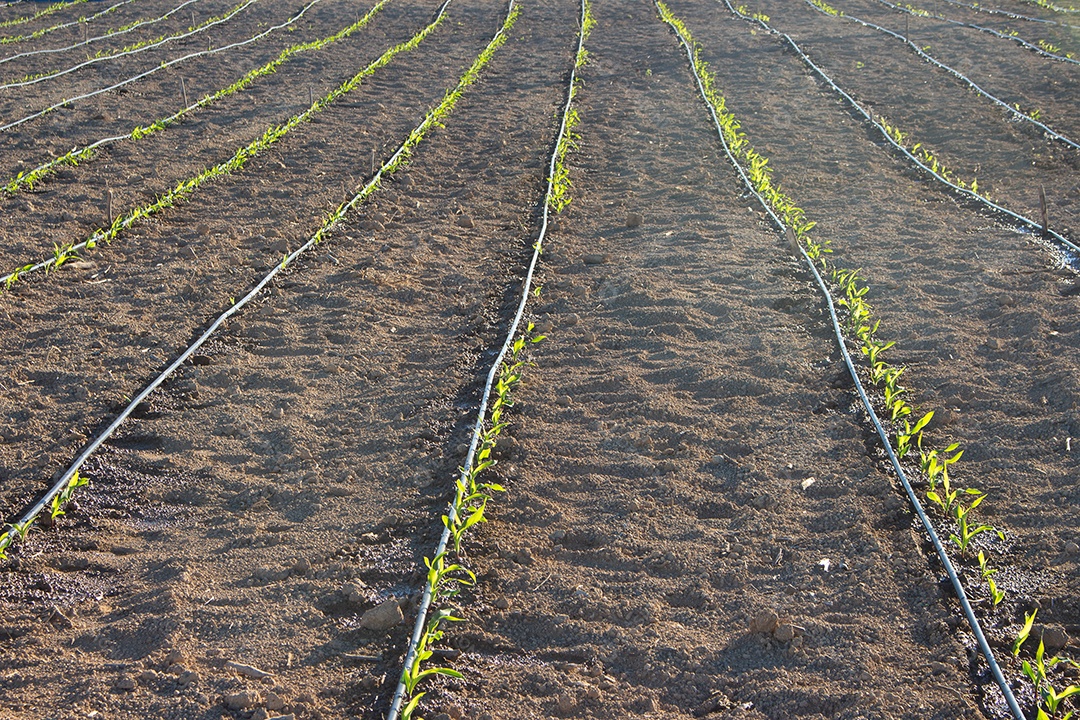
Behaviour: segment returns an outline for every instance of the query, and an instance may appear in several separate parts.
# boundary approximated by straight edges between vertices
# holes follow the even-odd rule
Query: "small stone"
[[[758,613],[752,620],[749,627],[750,633],[771,633],[779,625],[779,618],[777,613],[771,609],[766,609]]]
[[[1048,657],[1052,656],[1065,647],[1069,642],[1069,637],[1065,630],[1059,626],[1046,626],[1043,630],[1041,636]]]
[[[272,673],[267,672],[251,665],[246,664],[233,661],[229,661],[225,663],[225,667],[234,671],[243,676],[253,679],[260,679],[272,677]]]
[[[242,710],[254,707],[258,705],[260,701],[259,692],[251,691],[245,691],[237,693],[231,694],[224,696],[224,703],[226,707],[231,710]]]
[[[403,622],[404,618],[397,599],[390,599],[375,607],[370,609],[362,616],[360,624],[362,628],[379,632],[385,632]]]
[[[282,710],[285,706],[285,701],[277,694],[271,691],[266,694],[264,705],[268,710],[276,712]]]
[[[361,222],[359,227],[363,230],[371,232],[383,231],[384,227],[378,220],[373,219],[369,219]]]
[[[252,714],[250,720],[269,720],[270,716],[269,712],[264,708],[260,707]]]
[[[493,603],[494,607],[501,610],[505,610],[510,607],[510,603],[508,599],[504,596],[500,596],[495,599]]]
[[[467,229],[471,229],[475,227],[474,221],[467,215],[462,215],[457,217],[456,223],[459,227]]]
[[[305,558],[299,558],[293,565],[291,569],[294,574],[303,575],[311,571],[311,563]]]
[[[602,699],[602,693],[597,687],[593,686],[588,686],[585,693],[587,698],[591,700],[598,701]]]
[[[283,408],[279,407],[276,407],[271,410],[270,414],[273,419],[277,419],[279,420],[283,418],[284,412]]]
[[[141,672],[138,677],[139,682],[145,683],[149,683],[154,681],[158,678],[158,674],[154,669],[148,669]]]
[[[459,705],[455,704],[451,704],[445,707],[445,714],[448,715],[451,720],[462,720],[465,715],[465,710]]]
[[[128,692],[134,691],[136,688],[136,683],[135,679],[129,676],[124,676],[117,680],[114,686],[117,690]]]
[[[576,706],[576,702],[571,696],[564,692],[559,695],[556,701],[556,710],[559,715],[569,715],[574,712]]]
[[[626,215],[625,226],[632,229],[641,226],[644,220],[643,215],[639,213],[630,213]]]
[[[1080,546],[1075,542],[1070,541],[1065,543],[1064,552],[1069,555],[1073,555],[1080,554]]]
[[[930,670],[933,675],[939,675],[944,673],[948,671],[949,667],[944,663],[938,661],[934,661],[930,663]]]
[[[182,686],[186,686],[198,683],[200,676],[196,671],[188,670],[179,675],[177,679],[177,683]]]
[[[552,532],[549,537],[552,541],[557,542],[561,542],[566,536],[566,530],[559,529]]]
[[[586,254],[582,256],[582,261],[587,265],[599,265],[607,263],[611,261],[612,257],[610,253],[601,254],[596,253],[594,254]]]
[[[209,226],[205,223],[201,223],[196,226],[196,230],[197,234],[202,235],[207,235],[210,231]]]
[[[774,637],[780,642],[788,642],[795,638],[795,631],[794,626],[790,623],[782,623],[773,631]]]

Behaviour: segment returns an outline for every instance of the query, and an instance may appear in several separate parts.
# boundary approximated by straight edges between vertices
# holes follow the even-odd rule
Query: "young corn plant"
[[[977,557],[982,578],[987,584],[991,602],[991,607],[996,607],[1005,597],[1005,592],[999,589],[993,577],[999,571],[990,566],[984,552],[980,551]]]
[[[1059,691],[1055,689],[1047,671],[1061,663],[1068,663],[1080,669],[1080,664],[1066,658],[1055,656],[1049,660],[1045,659],[1045,646],[1041,637],[1033,662],[1027,660],[1022,661],[1022,671],[1032,684],[1038,698],[1037,715],[1038,720],[1053,720],[1058,717],[1062,720],[1069,720],[1075,712],[1065,707],[1069,697],[1080,696],[1080,686],[1069,685]]]

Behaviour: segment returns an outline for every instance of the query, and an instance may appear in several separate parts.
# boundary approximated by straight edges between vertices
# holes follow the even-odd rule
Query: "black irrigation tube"
[[[851,105],[853,109],[881,133],[892,146],[929,175],[965,198],[973,200],[995,212],[1002,214],[1017,222],[1027,231],[1040,236],[1052,238],[1064,248],[1074,254],[1074,261],[1080,258],[1080,246],[1053,230],[1043,226],[1035,221],[1000,205],[968,189],[960,186],[940,176],[894,139],[854,98],[841,88],[818,66],[806,55],[795,41],[788,35],[775,29],[759,18],[754,18],[740,13],[726,0],[722,0],[730,12],[746,21],[758,24],[769,33],[783,39],[796,53],[804,63],[829,87]],[[805,1],[813,7],[813,3]]]
[[[472,469],[480,438],[483,432],[488,405],[497,374],[514,341],[528,302],[535,273],[549,226],[555,175],[561,145],[567,132],[568,118],[574,98],[578,67],[575,63],[570,74],[567,96],[561,115],[560,126],[548,168],[547,182],[539,231],[522,285],[521,296],[516,312],[508,328],[504,342],[487,375],[468,450],[460,475],[461,481],[465,481]],[[413,630],[403,664],[403,668],[408,668],[414,659],[418,645],[423,634],[432,599],[432,588],[428,583],[422,595]],[[385,720],[397,720],[407,693],[403,674],[397,685]],[[450,538],[450,528],[455,518],[456,508],[451,503],[448,517],[433,556],[437,557],[446,551]],[[586,30],[585,23],[587,0],[581,0],[581,24],[575,58],[581,56]],[[516,0],[509,0],[508,15],[513,9]]]
[[[838,346],[861,401],[876,430],[892,466],[934,547],[938,558],[946,571],[979,647],[1016,720],[1027,720],[996,660],[971,606],[959,576],[930,519],[927,515],[892,446],[887,432],[877,415],[862,383],[847,348],[831,292],[803,245],[798,243],[799,252],[812,274],[826,302]],[[787,226],[758,192],[728,146],[716,110],[709,101],[700,77],[695,67],[693,48],[676,30],[677,36],[685,50],[702,99],[709,111],[726,155],[749,192],[756,198],[776,226],[782,239],[790,233]],[[735,9],[725,0],[729,10],[735,13]]]
[[[895,4],[887,0],[876,0],[880,3],[896,11],[903,12],[916,17],[939,20],[956,26],[969,28],[993,35],[1001,39],[1011,41],[1048,58],[1067,63],[1080,65],[1080,61],[1066,56],[1051,52],[1020,37],[1004,33],[994,29],[953,19],[940,14],[935,14],[925,10],[921,12]]]
[[[995,15],[999,15],[1016,20],[1075,28],[1080,27],[1078,26],[1047,19],[1023,15],[1004,10],[992,8],[987,8],[977,4],[972,4],[955,0],[944,0],[944,2],[978,12]]]
[[[91,456],[115,433],[140,405],[215,334],[226,321],[259,295],[281,271],[317,244],[345,218],[346,214],[364,201],[379,188],[384,174],[391,174],[405,162],[411,150],[430,126],[436,122],[429,111],[424,119],[398,147],[396,151],[377,170],[370,180],[349,200],[328,216],[321,227],[297,250],[287,255],[244,295],[218,316],[202,334],[193,342],[164,370],[130,401],[111,423],[89,443],[45,494],[0,536],[0,553],[10,547],[16,537],[11,534],[16,525],[26,529],[55,498],[61,494]],[[445,0],[429,27],[441,20],[452,0]]]
[[[888,35],[904,43],[925,61],[938,68],[952,75],[971,88],[978,94],[988,99],[1006,110],[1017,119],[1031,123],[1037,127],[1050,137],[1076,150],[1080,150],[1080,145],[1067,137],[1053,130],[1043,123],[1018,110],[986,91],[962,73],[932,57],[907,38],[900,34],[871,22],[865,21],[851,15],[832,15],[816,5],[810,0],[803,1],[816,11],[828,17],[848,19],[856,23]],[[762,22],[763,27],[773,32],[780,32],[774,30],[766,23]],[[793,43],[785,33],[783,36]]]
[[[109,13],[122,6],[137,1],[135,0],[122,0],[122,1],[106,8],[92,15],[75,20],[49,27],[26,35],[12,36],[0,36],[0,46],[37,38],[58,30],[82,24],[86,24]]]
[[[202,57],[228,51],[257,41],[296,20],[298,14],[284,24],[273,26],[247,39],[219,47],[187,54],[161,63],[153,68],[108,86],[77,96],[68,98],[61,102],[49,106],[42,110],[14,121],[0,125],[0,132],[6,131],[30,121],[40,118],[49,113],[73,103],[94,97],[104,93],[113,91],[142,79],[160,71],[194,58]],[[312,2],[299,12],[300,16],[311,6]]]
[[[180,40],[188,38],[227,22],[259,0],[246,0],[241,4],[236,6],[217,19],[179,34],[167,36],[156,41],[127,51],[123,51],[112,54],[106,54],[88,59],[58,71],[48,73],[38,77],[0,84],[0,90],[23,87],[55,79],[99,63],[127,57],[160,47],[175,40]],[[176,12],[178,8],[170,12]]]

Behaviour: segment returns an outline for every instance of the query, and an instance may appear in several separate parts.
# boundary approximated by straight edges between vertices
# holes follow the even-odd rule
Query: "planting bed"
[[[853,384],[801,242],[830,242],[824,276],[842,300],[832,267],[858,269],[886,361],[902,371],[910,424],[932,411],[921,449],[963,448],[949,475],[953,485],[987,493],[972,515],[990,525],[965,556],[948,539],[957,524],[933,504],[915,447],[901,462],[944,544],[1020,713],[1034,719],[1040,698],[1020,666],[1037,648],[1080,661],[1080,487],[1077,483],[1080,260],[917,167],[802,60],[781,32],[857,103],[994,202],[1041,224],[1040,187],[1050,230],[1080,242],[1080,151],[1046,137],[859,18],[899,33],[991,93],[1073,140],[1080,139],[1079,68],[983,32],[897,12],[875,1],[751,0],[736,13],[721,0],[673,0],[665,6],[699,44],[696,69],[653,1],[503,2],[413,0],[320,0],[293,23],[244,46],[200,56],[0,132],[0,180],[109,137],[93,156],[0,196],[0,276],[49,257],[59,266],[23,274],[0,294],[0,510],[16,524],[138,394],[273,269],[286,266],[218,329],[78,468],[81,485],[53,522],[49,507],[0,564],[0,718],[385,718],[399,682],[432,559],[470,442],[487,376],[524,295],[526,360],[495,435],[484,516],[441,561],[463,566],[440,585],[430,615],[452,610],[421,669],[438,670],[403,696],[412,717],[1014,718]],[[296,16],[307,3],[264,0],[193,36],[25,87],[0,90],[0,125],[202,50],[238,43]],[[732,167],[694,71],[737,122],[784,192],[817,226],[783,233]],[[0,81],[72,66],[92,55],[187,31],[238,6],[201,0],[150,26],[74,49],[0,63]],[[137,0],[91,21],[0,46],[0,56],[64,46],[176,9],[179,1]],[[409,156],[301,256],[289,258],[410,139]],[[897,430],[841,304],[847,347],[895,446]],[[284,57],[282,64],[146,136],[126,137]],[[2,29],[25,35],[104,10],[93,1]],[[1022,22],[937,1],[922,9],[1004,31]],[[1026,21],[1022,36],[1075,52],[1076,30]],[[996,9],[1078,25],[1076,15],[1005,0]],[[1080,684],[1077,669],[1060,662],[1048,675],[1056,690]],[[111,243],[65,252],[126,217]],[[573,198],[545,227],[541,211],[550,192]],[[23,2],[0,8],[0,21],[31,15],[45,6]],[[996,571],[997,605],[974,557],[979,550]],[[567,144],[556,143],[576,65]],[[1014,658],[1013,641],[1036,609],[1031,638]],[[537,240],[542,251],[532,286],[523,283]],[[587,9],[586,63],[574,61]],[[434,126],[420,125],[457,85]],[[340,96],[332,90],[361,73],[359,85]]]

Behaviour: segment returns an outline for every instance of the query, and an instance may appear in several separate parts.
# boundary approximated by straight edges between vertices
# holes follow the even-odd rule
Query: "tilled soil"
[[[944,575],[900,492],[841,361],[822,300],[803,264],[768,225],[727,164],[681,48],[650,2],[599,0],[575,104],[581,117],[570,161],[573,200],[550,231],[528,317],[548,339],[533,347],[492,477],[506,487],[460,555],[479,578],[459,599],[438,660],[466,674],[425,684],[424,717],[1005,718]],[[507,43],[446,120],[372,198],[234,319],[83,467],[91,481],[52,529],[35,529],[0,568],[0,718],[383,718],[399,676],[423,580],[488,370],[520,295],[577,38],[578,4],[525,2]],[[1075,658],[1080,615],[1076,466],[1076,277],[1055,251],[952,196],[902,162],[774,37],[729,14],[721,2],[673,0],[743,129],[846,267],[860,267],[916,412],[936,411],[926,442],[964,446],[953,481],[989,492],[978,512],[1007,538],[985,543],[1009,598],[992,612],[972,562],[960,563],[992,642],[1024,704],[1033,703],[1006,648],[1030,609]],[[0,297],[4,335],[0,499],[9,521],[38,496],[96,432],[221,312],[357,190],[458,78],[503,21],[505,4],[455,0],[441,28],[241,170],[52,274],[26,278]],[[1,198],[4,267],[48,256],[54,243],[78,242],[103,223],[106,187],[124,211],[229,155],[423,28],[439,4],[393,0],[354,36],[307,55],[158,136],[118,144],[28,193]],[[1030,132],[890,39],[799,2],[755,4],[846,89],[932,148],[961,178],[975,175],[996,201],[1032,215],[1032,189],[1045,185],[1054,228],[1077,237],[1076,154]],[[1075,69],[987,35],[911,17],[909,33],[993,92],[1042,109],[1049,125],[1076,137]],[[69,148],[176,111],[178,74],[171,71],[0,135],[4,178]],[[324,1],[295,29],[182,71],[191,98],[223,87],[292,44],[336,33],[372,6]],[[294,14],[303,4],[263,0],[211,32],[214,45],[236,42]],[[135,63],[105,63],[67,86],[84,89],[140,71]],[[868,0],[837,9],[905,32],[904,18]],[[142,0],[107,26],[162,14],[173,6]],[[0,116],[45,99],[25,90],[0,104]],[[150,66],[191,49],[167,45],[137,62]],[[70,34],[33,41],[33,48],[70,44]],[[1045,10],[1015,2],[1009,8],[1032,16]],[[206,18],[227,9],[196,3]]]

